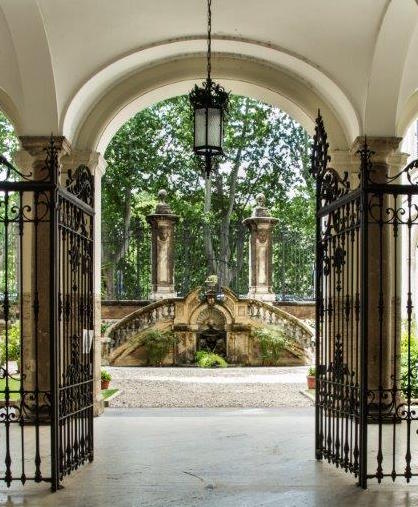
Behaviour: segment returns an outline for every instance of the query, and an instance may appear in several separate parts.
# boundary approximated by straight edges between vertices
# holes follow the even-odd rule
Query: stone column
[[[379,387],[386,389],[391,389],[393,385],[393,375],[396,367],[397,386],[399,390],[400,366],[401,308],[401,300],[405,293],[406,289],[402,287],[402,265],[406,260],[406,255],[402,253],[402,233],[406,226],[399,225],[397,239],[395,239],[394,228],[391,224],[384,225],[380,230],[378,223],[380,213],[379,198],[369,194],[369,202],[373,209],[374,217],[369,216],[368,237],[368,388],[377,394],[370,407],[370,413],[378,409],[380,401],[378,394]],[[392,137],[372,137],[367,139],[367,144],[372,152],[373,172],[371,176],[374,182],[381,183],[386,183],[388,177],[398,173],[405,164],[408,156],[397,151],[401,139]],[[382,204],[382,220],[387,221],[390,217],[386,210],[404,207],[404,197],[398,197],[396,204],[393,195],[385,195]],[[364,141],[361,137],[354,143],[352,151],[357,151]],[[381,321],[378,307],[382,308]],[[382,402],[386,404],[392,400],[388,399]],[[403,220],[407,221],[407,212]],[[382,264],[379,262],[382,255]]]
[[[155,301],[156,300],[167,298],[172,298],[177,296],[174,285],[174,237],[175,225],[178,220],[178,216],[174,215],[166,201],[167,192],[161,189],[158,193],[159,200],[154,213],[147,216],[147,220],[151,227],[152,233],[151,253],[152,281],[152,291],[150,299]]]
[[[265,196],[259,193],[256,198],[256,206],[251,217],[244,220],[244,224],[249,228],[250,232],[249,267],[249,290],[248,297],[260,300],[273,302],[275,299],[275,295],[272,290],[272,229],[277,221],[277,219],[270,216],[269,212],[265,206]]]
[[[50,372],[50,317],[51,313],[50,284],[51,267],[52,263],[51,252],[48,195],[31,192],[25,192],[22,198],[22,203],[25,217],[31,221],[23,221],[22,242],[22,266],[21,293],[22,313],[20,317],[23,346],[22,350],[21,365],[25,391],[35,391],[37,386],[40,393],[38,398],[39,404],[39,410],[38,415],[41,419],[48,418],[48,411],[42,391],[49,392],[51,387]],[[35,181],[52,181],[45,170],[46,150],[50,142],[50,137],[20,137],[21,150],[16,153],[15,162],[22,172],[29,175]],[[64,137],[55,137],[54,140],[57,151],[58,161],[70,151],[70,147]],[[36,401],[28,400],[29,406]]]
[[[100,415],[104,409],[104,403],[101,391],[101,355],[102,351],[101,330],[101,180],[107,164],[101,153],[84,150],[72,150],[72,152],[62,159],[62,168],[61,183],[65,184],[66,175],[70,169],[74,171],[79,165],[86,165],[90,170],[94,177],[94,208],[95,212],[94,221],[94,277],[93,281],[94,303],[94,392],[94,416]]]

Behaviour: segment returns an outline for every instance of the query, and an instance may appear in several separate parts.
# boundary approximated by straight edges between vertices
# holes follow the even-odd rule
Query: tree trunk
[[[246,97],[243,125],[241,135],[241,142],[234,160],[232,170],[230,176],[230,188],[228,202],[228,207],[220,226],[220,244],[219,267],[219,281],[221,286],[229,287],[231,281],[233,276],[233,271],[230,265],[231,252],[230,243],[230,232],[231,218],[235,203],[237,182],[239,169],[242,161],[242,143],[246,136],[248,128],[248,121],[249,99]]]
[[[205,177],[205,190],[204,213],[205,217],[203,229],[204,239],[204,243],[207,265],[208,274],[215,274],[217,271],[216,261],[214,253],[213,243],[213,239],[212,235],[213,233],[211,225],[208,214],[210,213],[211,209],[211,202],[212,188],[211,181],[210,177]]]

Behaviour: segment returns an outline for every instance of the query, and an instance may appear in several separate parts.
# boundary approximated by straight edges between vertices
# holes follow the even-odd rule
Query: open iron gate
[[[11,165],[6,159],[0,158],[0,293],[3,324],[0,331],[0,478],[9,486],[15,481],[50,482],[53,490],[57,489],[63,477],[86,461],[93,459],[93,216],[93,179],[87,167],[81,165],[73,173],[69,170],[64,187],[60,184],[57,150],[52,139],[44,163],[35,164],[30,174],[24,174]]]
[[[341,175],[329,166],[327,135],[320,114],[316,122],[312,158],[312,173],[316,180],[317,202],[316,337],[316,459],[324,459],[358,478],[358,484],[365,489],[369,478],[380,482],[386,477],[394,481],[400,476],[409,481],[418,474],[418,342],[416,334],[417,284],[418,264],[415,268],[415,252],[418,242],[418,209],[417,160],[392,175],[388,164],[381,159],[373,163],[373,155],[365,141],[358,151],[359,171],[349,179],[348,173]]]

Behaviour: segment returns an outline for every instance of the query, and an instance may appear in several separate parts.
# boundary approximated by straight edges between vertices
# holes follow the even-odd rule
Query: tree
[[[282,223],[302,234],[312,234],[313,228],[314,193],[313,184],[308,173],[310,140],[303,128],[278,109],[245,97],[232,96],[225,131],[225,157],[214,164],[212,180],[205,179],[203,166],[192,154],[193,131],[192,116],[187,97],[179,97],[160,103],[140,112],[121,128],[110,143],[105,155],[108,166],[103,182],[103,211],[104,263],[108,289],[112,289],[115,278],[115,270],[129,249],[129,239],[134,221],[145,225],[145,216],[155,206],[155,197],[160,187],[169,190],[171,208],[195,231],[188,236],[188,241],[180,242],[179,268],[190,276],[193,284],[201,283],[207,274],[217,273],[222,284],[227,286],[238,277],[247,261],[245,236],[241,221],[249,215],[257,193],[264,192],[267,204]],[[196,258],[196,265],[190,264],[191,257]]]
[[[15,223],[0,222],[0,295],[6,286],[5,273],[6,250],[7,251],[8,277],[7,284],[9,293],[17,292],[17,228]],[[0,110],[0,154],[10,162],[13,160],[13,156],[19,145],[18,139],[14,132],[13,126],[4,114]],[[0,209],[4,210],[6,203],[10,211],[18,202],[18,194],[15,192],[8,192],[6,197],[6,193],[2,192],[0,195]],[[6,178],[6,168],[0,165],[0,180]],[[5,230],[7,226],[7,239],[7,249],[5,244],[6,240]]]
[[[19,146],[19,142],[14,132],[13,126],[6,116],[0,111],[0,152],[7,160],[11,161],[15,152]]]

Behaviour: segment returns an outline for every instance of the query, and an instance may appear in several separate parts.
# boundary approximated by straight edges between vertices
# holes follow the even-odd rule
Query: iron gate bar
[[[361,423],[359,416],[359,401],[358,354],[360,307],[359,302],[359,285],[353,266],[359,264],[360,204],[361,193],[358,189],[352,190],[346,174],[341,178],[335,170],[327,166],[329,161],[327,135],[320,115],[317,117],[312,154],[312,174],[316,180],[316,210],[317,214],[316,229],[316,361],[317,369],[316,373],[315,444],[315,454],[317,459],[325,459],[357,477],[361,471],[361,456],[364,454],[359,435]]]
[[[79,166],[73,173],[69,170],[65,189],[59,181],[58,150],[52,136],[43,166],[36,166],[36,175],[22,173],[0,155],[0,236],[4,245],[4,254],[0,272],[3,292],[2,305],[5,323],[5,366],[0,365],[0,378],[4,379],[5,388],[1,390],[5,401],[0,410],[0,423],[4,428],[4,471],[0,477],[9,487],[13,481],[50,482],[52,490],[58,489],[64,476],[88,460],[93,460],[93,335],[93,243],[94,191],[92,175],[86,166]],[[11,350],[12,303],[19,306],[19,319],[16,323],[20,336],[21,376],[17,377],[10,369],[9,360]],[[51,448],[50,473],[45,473],[46,461],[44,457],[47,445]],[[63,249],[63,236],[72,238]],[[19,382],[19,388],[12,387],[11,381]],[[67,285],[60,291],[64,275]],[[30,270],[24,269],[25,262],[30,264]],[[86,339],[91,348],[86,353]],[[32,370],[27,370],[27,364],[33,364]],[[41,426],[49,429],[49,436]],[[15,247],[11,244],[16,234]]]
[[[418,404],[411,395],[417,396],[418,342],[413,314],[418,289],[413,284],[412,249],[417,247],[415,238],[418,232],[418,185],[414,174],[418,166],[416,159],[395,175],[386,175],[387,165],[371,163],[373,155],[365,141],[358,153],[360,157],[359,187],[351,190],[347,173],[342,178],[329,166],[327,135],[320,115],[317,117],[313,147],[311,171],[316,180],[317,191],[316,254],[316,361],[315,454],[317,459],[325,459],[357,477],[359,486],[366,489],[368,479],[405,478],[407,482],[418,475],[413,457],[418,443],[412,440],[418,421]],[[376,465],[375,472],[369,470],[374,458]],[[406,323],[401,320],[405,313]]]

